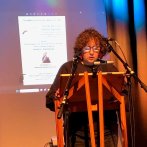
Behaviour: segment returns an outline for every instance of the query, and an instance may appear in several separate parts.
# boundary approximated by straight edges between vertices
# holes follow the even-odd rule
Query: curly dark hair
[[[99,54],[100,54],[99,57],[101,58],[103,56],[101,51],[102,51],[105,45],[105,43],[103,39],[104,38],[96,29],[92,28],[87,28],[89,29],[86,29],[77,36],[74,47],[74,51],[75,53],[79,52],[86,46],[90,39],[94,39],[97,45],[98,43],[101,47],[101,50]]]

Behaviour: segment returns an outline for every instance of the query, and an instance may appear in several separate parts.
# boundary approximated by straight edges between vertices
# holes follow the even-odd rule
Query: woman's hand
[[[57,101],[60,97],[60,89],[57,89],[56,93],[55,91],[55,98]]]

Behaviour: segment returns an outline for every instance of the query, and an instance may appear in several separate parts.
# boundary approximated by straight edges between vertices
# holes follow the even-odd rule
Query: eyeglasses
[[[83,48],[83,53],[87,53],[91,51],[92,48],[94,52],[99,52],[100,50],[100,46],[96,46],[90,47],[91,46],[87,46]]]

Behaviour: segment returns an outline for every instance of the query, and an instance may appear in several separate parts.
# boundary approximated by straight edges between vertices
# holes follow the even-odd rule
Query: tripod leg
[[[70,115],[69,111],[65,111],[64,120],[64,131],[65,143],[65,147],[69,147],[70,146],[69,137],[69,115]]]

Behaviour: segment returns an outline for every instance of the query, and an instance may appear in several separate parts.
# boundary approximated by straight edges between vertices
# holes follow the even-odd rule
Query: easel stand
[[[84,109],[88,112],[89,124],[90,135],[91,141],[91,145],[92,147],[96,147],[96,143],[94,133],[94,129],[92,113],[93,111],[97,111],[99,114],[99,118],[100,138],[100,147],[104,147],[104,113],[103,113],[105,109],[120,109],[120,114],[122,137],[122,143],[123,147],[128,147],[127,132],[126,120],[125,105],[124,97],[121,93],[121,89],[124,81],[124,73],[117,72],[105,73],[100,72],[97,74],[97,78],[95,79],[92,78],[92,74],[88,74],[87,72],[83,72],[85,73],[78,76],[82,77],[76,82],[72,84],[74,85],[70,88],[68,98],[70,111],[73,112],[83,111]],[[57,119],[57,114],[59,110],[58,108],[62,100],[62,98],[59,100],[55,101],[56,126],[57,136],[58,147],[64,147],[63,126],[63,121],[61,117],[61,119]],[[65,75],[61,75],[61,80],[64,80],[71,75],[63,74]],[[109,103],[109,100],[112,95],[116,100],[112,103]],[[85,107],[84,103],[82,102],[86,101],[86,105]],[[96,101],[97,103],[93,105],[93,101],[94,103]],[[61,81],[61,86],[62,84],[63,81]],[[61,89],[63,89],[62,86]]]

